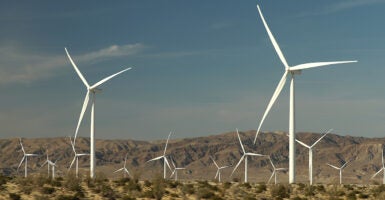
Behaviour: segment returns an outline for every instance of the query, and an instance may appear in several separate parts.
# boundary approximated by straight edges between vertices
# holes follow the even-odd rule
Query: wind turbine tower
[[[313,183],[313,149],[315,145],[319,142],[329,133],[334,129],[331,129],[329,130],[315,142],[310,146],[296,139],[297,142],[303,146],[309,149],[309,180],[311,186]]]
[[[268,26],[258,4],[257,6],[258,11],[270,39],[278,56],[285,67],[285,71],[270,101],[262,118],[255,136],[254,143],[255,143],[261,127],[266,117],[274,103],[278,97],[284,86],[286,82],[288,76],[290,75],[290,94],[289,133],[289,183],[295,183],[295,121],[295,104],[294,79],[295,75],[300,75],[302,70],[312,68],[330,65],[350,63],[356,62],[358,61],[344,61],[322,62],[318,62],[301,64],[294,66],[289,66],[280,48]]]
[[[272,161],[271,157],[269,155],[269,160],[273,168],[272,174],[271,175],[268,181],[268,185],[273,177],[274,175],[274,184],[277,184],[277,172],[280,171],[286,171],[289,169],[285,168],[276,168]]]
[[[95,171],[95,167],[96,163],[95,159],[95,139],[94,124],[95,98],[95,94],[101,91],[102,90],[98,87],[100,86],[105,82],[122,73],[126,71],[131,69],[132,68],[127,68],[119,72],[109,76],[96,83],[93,85],[89,85],[89,84],[80,71],[72,59],[66,48],[65,49],[66,53],[72,65],[80,78],[86,87],[87,88],[87,92],[84,101],[83,105],[78,122],[77,127],[75,132],[74,143],[75,144],[78,132],[84,113],[86,110],[89,100],[90,95],[92,94],[91,114],[90,137],[90,177],[94,179]]]

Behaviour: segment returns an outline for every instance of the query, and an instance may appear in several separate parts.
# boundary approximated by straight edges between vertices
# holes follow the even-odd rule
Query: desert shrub
[[[75,195],[76,196],[68,195],[60,195],[55,199],[58,200],[80,200],[80,198]]]
[[[202,187],[204,188],[199,188],[197,191],[198,198],[201,199],[201,198],[210,199],[214,198],[216,196],[214,192],[213,192],[207,188]]]
[[[306,187],[304,192],[305,196],[314,196],[315,195],[316,187],[311,185],[310,185]]]
[[[240,182],[240,179],[237,177],[235,177],[231,180],[234,182]]]
[[[0,174],[0,188],[1,190],[4,189],[4,185],[12,178],[8,177],[7,177],[2,174]]]
[[[231,187],[231,183],[229,182],[224,182],[223,185],[224,190],[225,189],[229,189]]]
[[[350,192],[346,195],[347,200],[356,200],[357,199],[356,194],[356,192],[354,191]]]
[[[129,195],[126,195],[121,198],[123,200],[135,200],[136,198],[128,196]]]
[[[44,184],[50,184],[51,180],[49,177],[42,175],[37,175],[39,176],[35,176],[31,177],[32,180],[34,185],[39,187],[43,187]]]
[[[246,182],[245,184],[244,182],[241,186],[247,189],[250,189],[251,187],[250,183]]]
[[[56,178],[52,180],[51,179],[50,185],[56,187],[61,187],[62,185],[63,178],[61,177],[57,177],[59,178]]]
[[[141,198],[147,198],[154,199],[155,198],[153,194],[153,191],[151,190],[147,190],[141,193]]]
[[[14,193],[9,193],[9,198],[12,200],[20,200],[21,198],[22,197],[18,194]]]
[[[45,194],[51,194],[55,192],[55,188],[49,187],[42,187],[41,190],[42,193]]]
[[[298,186],[298,190],[302,191],[305,187],[306,185],[303,183],[299,183],[297,184]]]
[[[190,195],[195,193],[195,190],[193,185],[191,184],[184,184],[181,189],[181,190],[184,195],[189,194],[190,194]]]
[[[115,181],[114,181],[117,186],[122,186],[126,185],[126,182],[127,184],[130,180],[130,178],[121,178],[119,179]]]
[[[49,200],[50,198],[46,196],[42,195],[34,195],[34,200]]]
[[[152,192],[155,199],[160,200],[162,198],[166,191],[165,192],[166,183],[164,179],[160,176],[155,176],[155,177],[152,182],[153,182]]]
[[[284,186],[285,185],[278,184],[280,185],[275,185],[271,187],[270,193],[272,197],[277,198],[277,197],[280,198],[289,198],[290,196],[289,192],[290,192],[289,188]]]
[[[198,188],[206,188],[213,191],[217,191],[220,189],[215,185],[211,185],[207,182],[209,181],[204,180],[206,181],[198,181]]]
[[[146,180],[144,182],[144,186],[147,187],[151,187],[152,183],[150,181]]]
[[[350,190],[354,190],[354,189],[352,185],[345,185],[342,187],[347,188],[345,189],[352,191]]]
[[[318,191],[319,192],[325,192],[326,191],[324,185],[318,185],[316,186]]]
[[[364,193],[361,193],[357,196],[361,199],[365,199],[369,198],[369,195]]]
[[[262,183],[260,185],[259,183],[256,187],[256,191],[257,193],[261,193],[267,190],[267,188],[266,184]]]
[[[178,186],[179,184],[180,186],[180,183],[176,181],[166,181],[167,184],[169,188],[177,188]]]
[[[124,190],[133,191],[139,191],[139,193],[142,189],[139,183],[134,180],[135,179],[130,179],[124,187]]]
[[[378,197],[382,192],[385,192],[385,185],[382,184],[372,189],[371,191],[374,197]]]

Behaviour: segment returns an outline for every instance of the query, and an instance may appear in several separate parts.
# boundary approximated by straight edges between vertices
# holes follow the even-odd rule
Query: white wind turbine
[[[87,153],[80,153],[80,154],[76,152],[75,148],[75,144],[72,140],[70,136],[69,139],[71,143],[72,149],[74,153],[74,157],[69,167],[68,171],[70,170],[75,161],[76,161],[76,177],[78,177],[78,163],[79,157],[84,156],[91,155]]]
[[[124,172],[123,173],[123,177],[125,178],[127,173],[128,176],[131,176],[127,168],[126,167],[128,153],[127,153],[124,160],[124,166],[121,168],[113,172],[116,173],[120,171]]]
[[[384,151],[382,148],[382,166],[380,170],[378,171],[371,177],[372,179],[382,171],[383,171],[383,184],[385,184],[385,170],[384,155]]]
[[[163,159],[164,163],[164,179],[166,179],[166,164],[170,170],[171,172],[172,170],[166,157],[166,152],[169,139],[172,133],[173,132],[170,132],[167,139],[165,146],[163,155],[161,156],[159,156],[150,160],[147,161],[147,162]]]
[[[218,182],[221,182],[221,171],[226,168],[231,167],[229,166],[225,166],[219,167],[218,165],[213,158],[213,157],[210,156],[210,157],[214,164],[217,168],[217,170],[216,174],[214,178],[215,180],[218,176]]]
[[[272,161],[271,157],[269,155],[269,159],[271,164],[273,168],[272,174],[269,179],[268,181],[268,185],[269,184],[273,176],[274,176],[274,184],[277,184],[277,172],[280,171],[286,171],[289,169],[285,168],[276,168]]]
[[[79,70],[74,62],[71,57],[66,48],[65,49],[66,53],[72,65],[80,78],[86,87],[87,88],[87,92],[84,101],[83,105],[79,118],[76,130],[75,132],[74,143],[75,144],[78,131],[79,128],[88,104],[90,95],[92,94],[91,114],[90,137],[90,177],[93,178],[95,173],[95,162],[96,164],[95,157],[95,142],[94,137],[95,139],[94,126],[94,115],[95,99],[95,95],[96,93],[101,91],[101,89],[97,88],[103,84],[103,83],[124,72],[131,69],[132,68],[127,68],[119,72],[109,76],[101,80],[93,85],[89,85],[88,83],[82,74]]]
[[[24,160],[25,162],[25,177],[27,177],[27,171],[28,161],[28,157],[37,156],[39,155],[37,154],[27,154],[24,149],[21,138],[19,138],[19,143],[20,141],[21,148],[23,152],[23,157],[19,165],[18,166],[17,171],[18,171],[23,162]]]
[[[319,142],[329,133],[334,129],[331,129],[329,130],[315,142],[310,146],[302,142],[297,139],[296,140],[298,143],[305,147],[309,149],[309,177],[310,185],[314,184],[313,183],[313,147]]]
[[[305,69],[324,66],[338,64],[352,63],[358,61],[344,61],[322,62],[318,62],[302,64],[290,67],[287,62],[279,46],[269,28],[258,5],[257,6],[258,10],[263,23],[276,52],[278,55],[285,68],[285,71],[275,90],[271,99],[262,118],[255,136],[254,143],[255,143],[260,130],[263,123],[266,117],[274,103],[278,97],[284,86],[288,75],[291,77],[290,84],[290,104],[289,127],[289,183],[295,183],[295,113],[294,76],[301,74],[301,71]]]
[[[342,171],[350,161],[347,162],[340,167],[337,167],[328,163],[326,164],[329,166],[335,169],[339,170],[340,182],[341,185],[342,183]]]
[[[48,150],[47,148],[46,152],[47,156],[46,154],[46,161],[42,164],[41,168],[42,167],[47,164],[48,170],[48,178],[50,175],[50,166],[52,169],[52,179],[54,179],[55,175],[55,168],[57,160],[54,162],[50,160],[49,161]]]
[[[175,176],[175,181],[179,180],[178,179],[178,173],[177,175],[179,169],[180,170],[184,170],[187,168],[177,167],[176,168],[176,164],[174,162],[172,157],[170,157],[171,162],[174,168],[174,169],[171,174],[170,177],[171,178],[174,174]]]
[[[259,154],[247,152],[245,151],[244,147],[240,138],[238,129],[236,129],[238,138],[242,149],[243,154],[239,161],[233,170],[231,174],[231,177],[235,171],[242,161],[245,160],[245,178],[244,182],[247,182],[248,180],[247,172],[247,168],[248,156],[267,156],[265,155]]]

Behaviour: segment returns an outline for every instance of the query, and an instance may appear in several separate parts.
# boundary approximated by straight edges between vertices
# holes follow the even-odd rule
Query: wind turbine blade
[[[171,162],[174,168],[176,168],[176,166],[171,156],[170,158]]]
[[[274,170],[276,169],[275,166],[272,161],[270,157],[269,156],[269,160]]]
[[[85,111],[86,111],[89,100],[89,91],[88,89],[83,103],[83,104],[81,112],[79,118],[77,126],[75,133],[74,140],[74,144],[75,144],[79,128],[83,118]]]
[[[218,169],[214,178],[215,180],[217,178],[219,173],[219,169]]]
[[[88,83],[82,74],[79,70],[74,62],[71,57],[69,53],[66,48],[65,49],[67,56],[69,59],[75,70],[80,78],[83,82],[87,88],[89,88],[89,84]]]
[[[267,183],[268,184],[269,184],[275,173],[276,173],[274,169]]]
[[[165,162],[166,162],[167,165],[171,172],[172,170],[166,157],[163,157]]]
[[[18,164],[17,172],[18,170],[22,164],[25,158],[25,157],[24,155],[19,165]]]
[[[339,170],[341,169],[333,165],[329,164],[326,164],[333,168],[335,168],[335,169]]]
[[[223,166],[218,169],[224,169],[229,167],[231,166]]]
[[[124,168],[125,172],[130,176],[130,174],[128,170],[126,169],[128,168]]]
[[[92,89],[93,89],[99,86],[105,82],[122,73],[133,68],[130,67],[128,68],[127,68],[114,74],[107,77],[96,83],[89,88]]]
[[[25,153],[25,152],[22,142],[21,138],[19,138],[19,140],[23,153],[24,155]]]
[[[289,169],[285,168],[277,168],[274,170],[279,171],[287,171]]]
[[[261,17],[263,23],[270,39],[275,49],[275,50],[279,57],[282,63],[284,64],[285,68],[286,69],[290,68],[289,67],[285,58],[278,44],[269,28],[267,24],[259,6],[258,4],[257,6],[258,10]]]
[[[121,168],[117,170],[112,173],[116,173],[120,171],[124,170],[124,168]]]
[[[256,140],[259,133],[262,125],[265,119],[271,108],[275,102],[283,88],[286,82],[286,78],[287,78],[288,71],[285,71],[285,72],[282,77],[280,81],[277,86],[276,90],[274,92],[272,97],[270,101],[262,118],[258,128],[256,134],[254,141],[254,145],[256,142]]]
[[[265,156],[265,155],[254,153],[245,153],[245,155],[252,156],[261,156],[259,157]]]
[[[243,160],[245,156],[244,154],[240,159],[239,161],[233,170],[230,176],[232,176],[235,171]]]
[[[384,151],[382,147],[382,162],[383,168],[385,168],[384,157]]]
[[[158,156],[160,157],[157,157],[147,161],[148,162],[158,160],[164,157],[162,156]]]
[[[72,146],[73,151],[75,154],[76,156],[76,152],[75,148],[74,143],[71,138],[70,136],[69,139],[71,144],[71,148]]]
[[[175,174],[176,170],[177,169],[174,169],[171,174],[170,177],[170,178]]]
[[[48,162],[48,160],[44,162],[40,167],[40,168],[45,166]]]
[[[238,138],[242,149],[244,155],[246,153],[244,147],[240,138],[239,132],[238,129],[236,129]]]
[[[75,155],[73,160],[72,161],[68,170],[69,171],[72,167],[72,166],[74,163],[76,159],[76,155]]]
[[[166,152],[169,139],[172,133],[173,132],[170,132],[167,139],[165,146],[164,152],[163,156],[165,156]]]
[[[342,165],[341,169],[342,169],[350,162],[352,161],[350,160],[348,161],[343,165]]]
[[[334,129],[329,129],[328,131],[315,142],[313,144],[311,147],[315,146],[318,142],[322,140],[325,136],[333,130]]]
[[[303,146],[310,149],[311,147],[306,144],[302,142],[297,139],[295,139],[296,141],[297,142]]]
[[[219,167],[213,158],[213,157],[210,156],[211,159],[217,168],[219,168]]]
[[[372,179],[377,175],[383,170],[385,169],[383,168],[382,168],[378,171],[371,177]]]
[[[293,67],[290,67],[290,70],[294,71],[297,70],[301,70],[311,68],[325,66],[330,65],[341,64],[354,63],[358,61],[333,61],[331,62],[320,62],[308,63],[297,65]]]

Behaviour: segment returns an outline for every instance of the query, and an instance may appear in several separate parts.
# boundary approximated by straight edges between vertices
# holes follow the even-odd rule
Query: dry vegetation
[[[125,200],[132,199],[235,199],[244,199],[248,200],[257,199],[293,199],[297,200],[310,199],[328,199],[332,200],[343,199],[351,200],[358,199],[385,199],[385,185],[376,184],[368,185],[323,185],[321,184],[312,186],[303,184],[295,184],[291,185],[287,184],[269,185],[262,183],[250,183],[228,182],[220,183],[216,182],[200,181],[177,182],[169,180],[165,180],[159,175],[155,176],[152,180],[139,181],[138,177],[112,180],[107,179],[103,174],[98,174],[96,179],[84,178],[76,178],[72,173],[64,177],[59,177],[53,180],[45,176],[31,176],[27,178],[19,177],[7,177],[0,174],[0,199],[33,199],[40,200],[51,199],[64,200],[87,199],[121,199]]]

